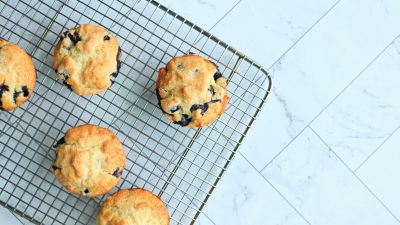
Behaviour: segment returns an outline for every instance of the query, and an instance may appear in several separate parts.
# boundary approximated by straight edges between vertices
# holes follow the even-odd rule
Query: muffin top
[[[208,60],[200,56],[193,54],[189,54],[184,56],[171,59],[167,64],[165,68],[160,68],[158,74],[156,85],[156,91],[160,107],[165,117],[174,123],[191,128],[202,127],[211,123],[225,111],[229,98],[227,91],[227,80],[222,75],[215,64]]]
[[[84,96],[82,95],[96,94],[108,88],[113,84],[121,66],[121,51],[117,39],[110,34],[102,27],[89,24],[85,24],[76,28],[72,28],[60,35],[60,40],[55,47],[54,52],[54,57],[53,66],[59,79],[63,80],[63,84],[79,95]]]
[[[108,197],[101,207],[96,221],[96,225],[166,225],[170,224],[170,218],[166,207],[160,198],[149,191],[139,188],[132,189],[128,189],[120,190]]]
[[[65,137],[61,138],[57,143],[56,148],[56,159],[51,169],[59,181],[69,192],[88,197],[95,197],[99,195],[104,194],[116,186],[121,178],[125,164],[126,156],[122,145],[116,136],[109,130],[95,125],[85,124],[69,129],[66,133]]]
[[[33,62],[27,53],[17,45],[14,43],[3,40],[0,40],[0,112],[12,110],[18,107],[28,100],[34,89],[36,82],[36,71]]]

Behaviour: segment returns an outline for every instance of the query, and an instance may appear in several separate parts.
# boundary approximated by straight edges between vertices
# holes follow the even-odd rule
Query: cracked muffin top
[[[17,108],[29,99],[34,89],[36,82],[36,71],[33,63],[29,55],[22,49],[14,43],[3,40],[0,40],[0,112],[5,111],[9,111]]]
[[[70,129],[66,132],[65,136],[58,141],[56,145],[56,159],[51,169],[59,181],[69,192],[91,198],[106,193],[116,186],[121,178],[125,164],[126,156],[122,145],[114,133],[109,130],[95,125],[85,124]]]
[[[120,190],[108,197],[101,207],[96,221],[96,225],[166,225],[170,224],[170,218],[166,207],[160,198],[149,191],[141,188],[135,188],[131,189],[126,189]]]
[[[54,52],[54,57],[53,66],[56,72],[57,77],[62,80],[64,85],[77,94],[81,96],[92,94],[97,94],[109,88],[115,81],[122,63],[121,58],[121,51],[117,39],[102,27],[89,24],[84,24],[76,28],[72,28],[60,35],[60,40],[55,47]]]
[[[227,80],[220,72],[217,65],[210,61],[192,53],[179,57],[175,57],[168,62],[165,68],[160,68],[158,74],[156,85],[156,92],[160,107],[165,117],[174,123],[183,126],[191,128],[202,127],[211,123],[220,116],[225,111],[229,98],[227,91]]]

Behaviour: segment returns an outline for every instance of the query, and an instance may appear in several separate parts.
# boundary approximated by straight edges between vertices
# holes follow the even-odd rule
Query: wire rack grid
[[[265,102],[272,87],[272,80],[267,71],[258,64],[187,20],[154,1],[109,1],[105,2],[94,0],[87,1],[71,0],[67,1],[1,0],[0,5],[0,38],[16,43],[30,54],[37,70],[37,82],[34,93],[28,102],[15,111],[0,113],[0,204],[34,223],[41,224],[94,224],[100,204],[112,193],[123,188],[143,187],[158,195],[167,205],[171,218],[171,224],[193,224],[231,161]],[[228,90],[231,98],[226,112],[214,123],[202,129],[187,129],[168,122],[159,109],[154,88],[158,70],[172,58],[189,52],[199,54],[218,64],[221,71],[229,79]],[[127,156],[126,167],[121,182],[108,194],[92,199],[71,195],[63,188],[49,170],[55,158],[53,145],[69,128],[86,123],[96,124],[113,130],[123,144]],[[98,24],[108,29],[120,41],[123,57],[123,65],[114,85],[109,89],[97,95],[80,97],[71,92],[58,81],[52,68],[53,47],[58,40],[58,35],[67,29],[86,23]]]

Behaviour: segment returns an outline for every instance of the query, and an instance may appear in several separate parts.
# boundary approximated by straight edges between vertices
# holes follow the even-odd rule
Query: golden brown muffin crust
[[[170,218],[166,207],[161,199],[149,191],[139,188],[132,189],[126,189],[120,190],[108,197],[101,207],[96,222],[97,225],[166,225],[170,224]]]
[[[20,106],[27,101],[33,92],[36,82],[36,71],[33,63],[29,55],[22,49],[14,43],[3,40],[0,40],[0,112],[13,110]]]
[[[182,126],[186,126],[190,128],[202,127],[211,123],[225,111],[229,98],[227,91],[227,86],[226,79],[220,74],[216,65],[200,56],[191,54],[180,57],[176,57],[172,59],[167,63],[166,68],[159,68],[158,77],[156,83],[156,89],[160,106],[165,117],[169,120]]]
[[[64,84],[80,96],[91,94],[96,94],[110,87],[118,74],[121,63],[121,51],[117,39],[110,34],[102,27],[89,24],[83,24],[76,29],[72,28],[60,36],[60,40],[57,44],[54,50],[54,57],[53,66],[56,71],[58,78],[63,80]]]
[[[116,186],[121,178],[125,163],[126,157],[122,145],[114,134],[107,129],[95,125],[85,124],[69,129],[66,133],[65,137],[59,141],[56,151],[56,160],[51,169],[59,181],[69,192],[88,197],[95,197],[99,195],[104,194]]]

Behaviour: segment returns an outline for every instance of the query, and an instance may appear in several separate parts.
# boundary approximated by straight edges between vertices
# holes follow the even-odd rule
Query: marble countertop
[[[334,225],[339,224],[400,224],[400,165],[400,115],[400,71],[400,0],[326,0],[322,1],[308,0],[219,0],[159,0],[159,2],[245,54],[269,70],[274,80],[274,88],[264,108],[254,124],[235,158],[205,207],[197,223],[201,225],[216,224],[314,224]],[[1,208],[0,213],[6,224],[28,224],[25,220],[20,221],[5,209]]]

